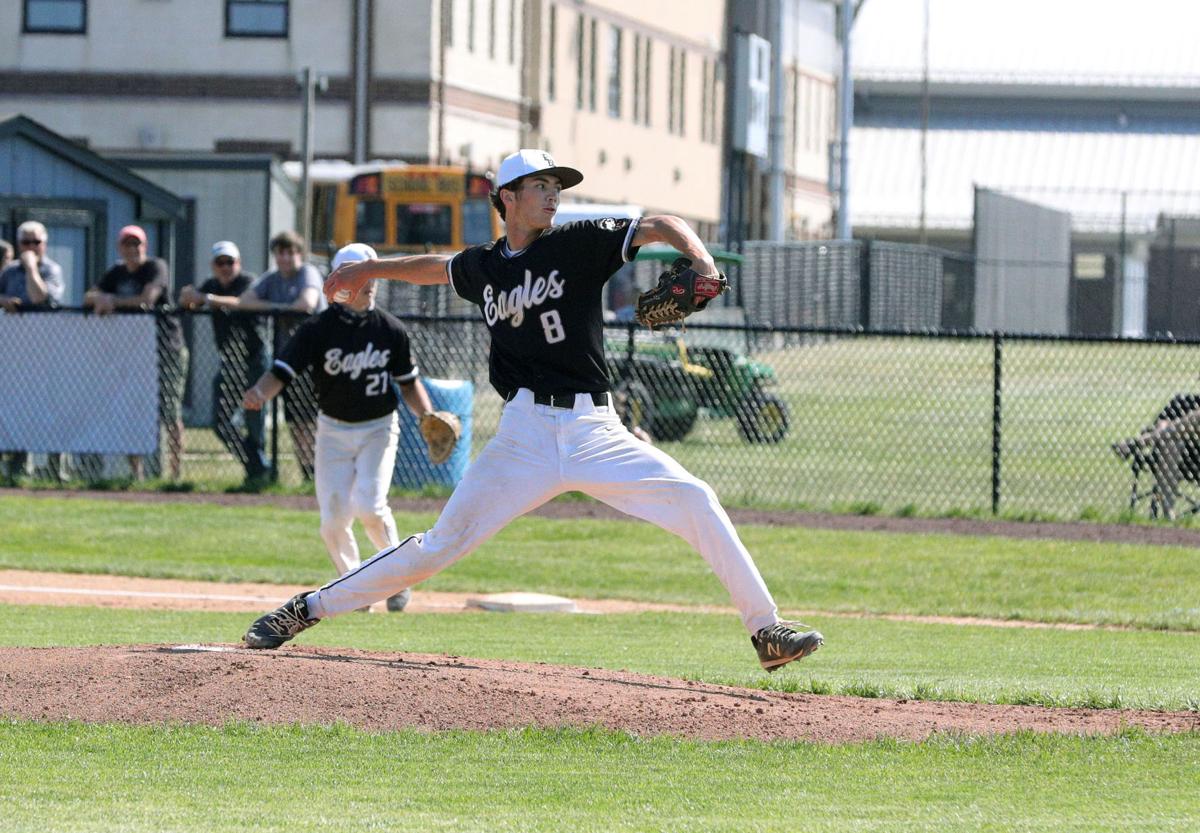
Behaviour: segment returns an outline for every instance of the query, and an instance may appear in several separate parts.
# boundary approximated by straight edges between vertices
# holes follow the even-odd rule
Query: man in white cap
[[[347,302],[331,304],[324,312],[305,321],[276,356],[272,366],[243,395],[243,407],[258,411],[299,375],[311,367],[318,405],[315,460],[315,486],[321,517],[320,533],[339,576],[360,566],[360,556],[352,528],[355,518],[361,521],[372,543],[381,551],[399,545],[395,522],[387,501],[399,438],[398,405],[400,397],[417,419],[434,410],[411,354],[409,339],[398,318],[375,307],[375,286],[371,286]],[[376,258],[375,250],[363,244],[349,244],[336,253],[331,265],[335,269],[349,262]],[[407,587],[395,589],[386,600],[388,610],[402,611],[411,595]]]
[[[255,318],[248,314],[237,314],[239,297],[254,283],[256,276],[242,271],[239,248],[233,241],[224,240],[213,243],[211,260],[212,276],[198,287],[185,286],[180,295],[180,306],[194,310],[205,308],[212,310],[211,322],[220,360],[218,373],[214,376],[212,392],[214,431],[228,450],[246,469],[243,489],[256,491],[267,485],[270,473],[269,461],[265,452],[265,429],[262,411],[245,411],[243,420],[236,419],[241,410],[241,394],[266,368],[265,340]],[[244,421],[245,433],[238,425]]]
[[[323,288],[328,297],[369,295],[372,278],[430,285],[448,283],[458,295],[479,306],[491,336],[490,381],[505,402],[497,432],[462,478],[433,528],[379,554],[359,569],[313,592],[300,594],[254,622],[243,638],[248,647],[273,649],[325,617],[336,616],[430,577],[478,547],[515,518],[568,491],[580,491],[682,537],[698,551],[731,595],[763,669],[771,671],[812,654],[823,642],[821,634],[781,620],[770,593],[713,490],[660,449],[638,439],[624,427],[613,404],[604,350],[602,296],[605,282],[645,244],[662,241],[679,251],[701,275],[716,275],[714,260],[694,231],[680,218],[661,214],[638,219],[608,218],[552,225],[561,192],[582,182],[581,172],[558,164],[544,150],[522,149],[502,161],[492,202],[506,223],[506,237],[453,255],[429,254],[349,264],[331,273]]]

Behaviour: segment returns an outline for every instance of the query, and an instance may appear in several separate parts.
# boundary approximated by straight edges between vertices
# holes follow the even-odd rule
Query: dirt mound
[[[411,728],[427,730],[602,726],[643,736],[666,734],[702,739],[806,740],[835,743],[890,737],[919,740],[935,732],[996,733],[1020,730],[1077,733],[1110,733],[1130,725],[1154,731],[1200,731],[1200,713],[1055,709],[800,695],[719,686],[617,671],[418,654],[373,653],[349,649],[292,646],[266,653],[228,645],[140,645],[75,648],[0,648],[0,715],[13,718],[94,722],[224,724],[232,719],[266,724],[326,724],[341,722],[374,732]]]

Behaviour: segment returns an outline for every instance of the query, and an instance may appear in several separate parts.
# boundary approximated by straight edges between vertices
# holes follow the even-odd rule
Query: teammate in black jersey
[[[320,533],[339,575],[360,566],[360,556],[351,525],[357,516],[376,548],[394,547],[399,540],[393,515],[387,502],[399,437],[395,379],[407,407],[417,418],[433,408],[411,355],[408,335],[395,317],[374,307],[375,289],[373,284],[352,300],[332,306],[301,324],[273,362],[273,366],[242,396],[245,409],[259,410],[297,376],[311,368],[318,402],[315,460],[316,491],[321,517]],[[375,257],[373,248],[353,243],[335,254],[333,265]],[[388,595],[387,609],[402,611],[411,595],[406,586]]]
[[[580,171],[558,165],[542,150],[522,150],[506,158],[500,168],[493,203],[506,223],[506,237],[453,255],[423,255],[347,264],[327,278],[324,291],[331,300],[356,296],[375,277],[418,284],[449,283],[459,295],[479,306],[491,334],[490,381],[505,402],[497,433],[466,472],[432,529],[382,551],[359,567],[316,591],[299,595],[254,623],[244,638],[249,647],[274,648],[323,618],[348,612],[426,579],[465,556],[514,519],[566,491],[580,491],[679,535],[697,549],[729,592],[765,668],[770,671],[808,655],[822,644],[822,635],[812,630],[798,631],[783,621],[756,567],[712,489],[662,451],[638,439],[623,426],[613,406],[603,349],[602,291],[606,281],[646,243],[664,242],[690,258],[701,275],[717,272],[712,257],[690,227],[678,217],[663,215],[634,220],[602,219],[552,226],[561,191],[583,181]]]

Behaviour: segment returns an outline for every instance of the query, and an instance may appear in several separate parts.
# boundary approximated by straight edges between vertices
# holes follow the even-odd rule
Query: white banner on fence
[[[0,314],[0,451],[151,454],[158,444],[156,328],[153,315],[84,316],[68,313]]]

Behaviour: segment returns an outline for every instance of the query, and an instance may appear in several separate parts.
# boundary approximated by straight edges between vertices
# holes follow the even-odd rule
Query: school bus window
[[[491,205],[488,200],[468,199],[463,204],[463,244],[468,245],[474,245],[488,242],[492,240]]]
[[[396,244],[401,246],[410,245],[448,245],[452,243],[452,209],[450,205],[426,203],[398,204],[396,208]]]
[[[466,193],[468,197],[476,197],[488,199],[492,189],[492,180],[485,176],[474,174],[468,175]]]
[[[384,201],[363,199],[358,202],[356,207],[355,238],[358,242],[371,243],[386,243],[385,219],[386,215],[386,207]]]

